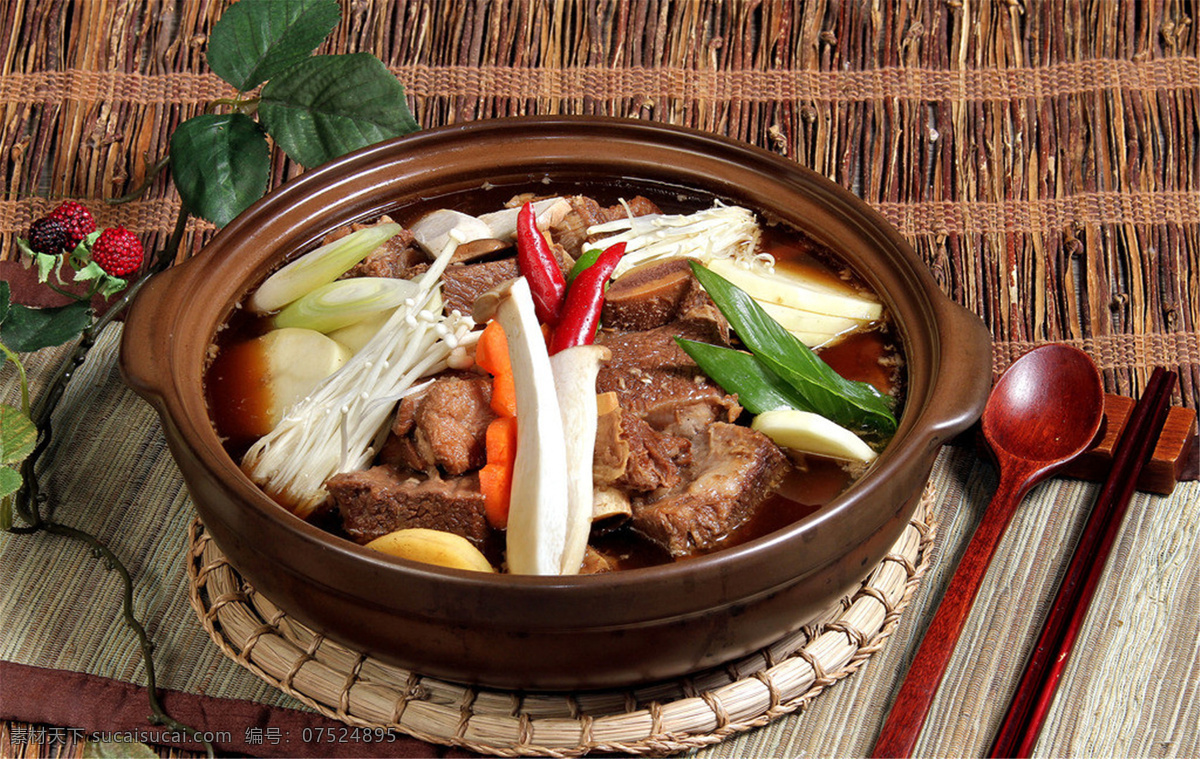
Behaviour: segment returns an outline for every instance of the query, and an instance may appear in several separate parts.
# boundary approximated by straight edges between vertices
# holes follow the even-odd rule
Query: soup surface
[[[850,431],[873,449],[857,460],[794,447],[760,431],[744,394],[711,378],[676,339],[680,337],[746,354],[747,342],[693,275],[685,254],[652,257],[622,272],[606,285],[594,341],[608,354],[596,370],[595,442],[590,489],[595,493],[587,550],[579,572],[600,572],[679,561],[748,541],[791,524],[834,499],[870,466],[871,456],[886,445],[887,433],[860,426]],[[448,352],[441,367],[393,398],[364,465],[326,479],[321,503],[303,515],[327,530],[364,544],[398,531],[428,529],[460,536],[499,570],[505,568],[512,543],[489,509],[488,477],[495,450],[488,429],[496,430],[498,381],[475,360],[477,328]],[[794,330],[840,378],[872,386],[898,416],[903,394],[903,361],[885,309],[829,251],[796,231],[758,225],[744,259],[774,260],[774,276],[873,305],[875,317],[856,317],[852,327],[825,334],[804,325]],[[288,371],[261,343],[280,330],[280,314],[240,306],[217,337],[215,356],[206,372],[206,394],[214,425],[235,460],[249,461],[249,453],[279,421],[276,376]],[[648,221],[706,210],[708,203],[671,194],[625,200],[612,187],[596,197],[568,196],[537,219],[566,279],[585,252],[613,240],[613,225],[630,224],[628,247],[640,243],[630,216]],[[498,187],[476,197],[439,199],[396,215],[405,229],[374,249],[341,278],[418,280],[438,260],[421,239],[422,220],[447,207],[477,220],[504,207],[508,192]],[[492,227],[493,235],[459,243],[438,281],[439,313],[468,313],[479,296],[526,272],[514,241]],[[340,345],[341,328],[328,331],[335,364],[368,347]],[[790,304],[772,305],[770,292],[760,300],[784,321],[794,315]],[[831,330],[847,323],[843,316],[825,314],[812,325]],[[264,484],[281,505],[298,511],[296,504]],[[301,355],[292,358],[302,364],[321,364],[320,360]],[[561,320],[544,332],[564,328]],[[327,241],[349,233],[339,229]]]

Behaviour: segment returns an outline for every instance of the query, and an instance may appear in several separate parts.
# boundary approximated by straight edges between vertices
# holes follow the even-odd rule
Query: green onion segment
[[[318,248],[298,258],[277,271],[265,280],[248,301],[249,308],[258,313],[269,313],[280,309],[293,301],[323,285],[332,282],[361,261],[376,248],[401,231],[400,225],[388,222],[364,228]]]
[[[326,333],[351,325],[375,314],[393,309],[406,299],[416,296],[418,287],[408,280],[372,277],[357,277],[337,281],[321,286],[289,304],[274,317],[275,327],[299,327]]]

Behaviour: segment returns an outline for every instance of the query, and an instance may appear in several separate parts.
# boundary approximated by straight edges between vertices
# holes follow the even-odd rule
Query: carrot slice
[[[502,417],[516,417],[516,396],[506,338],[503,328],[498,322],[492,321],[486,326],[476,346],[475,360],[477,365],[494,376],[491,406],[493,411]]]
[[[485,502],[485,514],[490,525],[497,529],[505,529],[507,525],[517,440],[516,433],[516,392],[509,356],[506,336],[499,322],[492,321],[485,328],[476,346],[475,363],[493,376],[491,408],[499,416],[489,424],[485,439],[487,463],[479,472],[480,486]]]
[[[502,326],[497,321],[489,321],[476,344],[475,355],[476,364],[493,375],[510,371],[507,349],[507,340]]]
[[[516,427],[516,419],[511,417],[498,417],[491,422],[487,428],[485,441],[487,463],[510,463],[514,461],[517,441]]]
[[[484,497],[485,515],[490,525],[496,529],[506,529],[511,498],[513,468],[511,463],[489,463],[479,470],[480,489]]]

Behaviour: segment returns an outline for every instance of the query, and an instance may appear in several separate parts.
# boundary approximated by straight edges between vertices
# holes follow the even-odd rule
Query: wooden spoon
[[[1058,344],[1043,346],[1024,355],[1007,370],[990,394],[982,419],[983,433],[1000,469],[999,485],[975,533],[928,628],[872,753],[873,757],[905,757],[910,756],[995,549],[1025,493],[1086,450],[1094,440],[1103,422],[1103,393],[1098,371],[1087,355],[1074,348]]]

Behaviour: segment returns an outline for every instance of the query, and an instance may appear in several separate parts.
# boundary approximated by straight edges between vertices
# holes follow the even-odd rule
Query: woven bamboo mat
[[[639,688],[563,694],[487,690],[443,681],[389,665],[335,643],[293,619],[253,589],[225,557],[198,519],[189,530],[188,573],[191,602],[213,641],[231,658],[264,680],[320,712],[358,729],[394,730],[440,745],[457,746],[496,756],[579,756],[591,753],[663,756],[717,743],[800,710],[830,686],[858,670],[881,646],[897,625],[928,565],[935,528],[927,522],[937,495],[929,488],[919,503],[913,521],[887,555],[856,590],[797,631],[758,652],[714,670]]]
[[[1063,340],[1092,354],[1110,391],[1135,396],[1155,364],[1180,371],[1179,401],[1195,409],[1200,401],[1200,10],[1193,0],[1045,4],[928,0],[902,4],[774,0],[344,0],[344,18],[324,52],[371,51],[406,84],[415,116],[424,127],[509,115],[575,113],[651,119],[720,133],[774,151],[826,175],[870,203],[903,232],[949,295],[981,316],[993,333],[996,371],[1034,344]],[[102,203],[144,183],[175,125],[231,91],[203,64],[207,32],[228,4],[219,0],[127,0],[119,3],[13,0],[0,4],[0,266],[16,257],[15,236],[64,198],[84,200],[105,226],[121,222],[150,243],[166,242],[179,202],[163,175],[153,179],[142,198],[118,207]],[[193,219],[184,238],[185,255],[196,251],[216,230]],[[1159,559],[1189,555],[1189,534],[1167,537]],[[300,171],[278,156],[271,173],[276,186]],[[965,488],[982,495],[985,483],[973,469]],[[1080,745],[1060,734],[1056,746]],[[1148,522],[1145,535],[1164,536]],[[1194,591],[1184,607],[1198,609]]]

